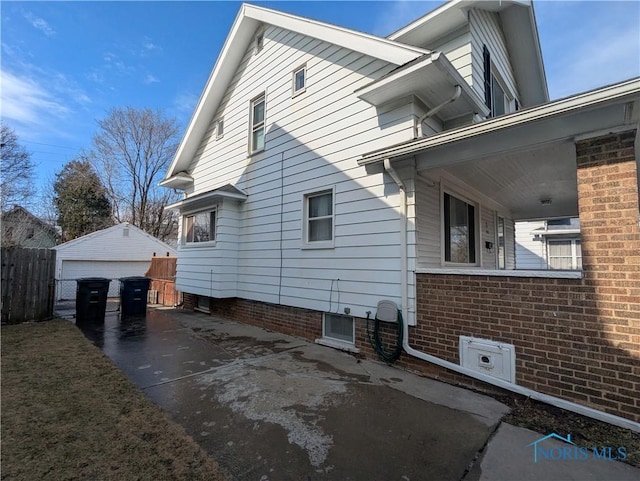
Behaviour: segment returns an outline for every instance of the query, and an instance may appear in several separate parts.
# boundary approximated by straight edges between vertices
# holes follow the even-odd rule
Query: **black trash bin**
[[[76,299],[76,323],[91,322],[104,322],[109,286],[111,279],[94,277],[96,278],[84,278],[76,279],[77,284]]]
[[[131,277],[120,278],[120,290],[121,312],[121,318],[134,317],[146,317],[146,312],[148,291],[151,280],[151,278],[135,276]]]

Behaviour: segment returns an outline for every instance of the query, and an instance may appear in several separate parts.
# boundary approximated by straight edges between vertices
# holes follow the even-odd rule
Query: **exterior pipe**
[[[417,126],[418,130],[420,128],[423,122],[434,115],[447,105],[456,101],[460,97],[461,93],[461,89],[460,85],[456,85],[455,90],[453,96],[430,110],[425,114],[418,119]]]
[[[384,160],[384,167],[387,172],[399,187],[400,199],[400,220],[401,254],[401,305],[404,322],[408,320],[408,277],[407,260],[407,205],[406,186],[392,166],[389,158]]]
[[[516,384],[484,374],[414,349],[409,345],[408,303],[407,228],[407,203],[406,186],[392,166],[389,158],[384,158],[384,168],[400,188],[401,216],[401,282],[403,325],[403,349],[407,354],[422,360],[509,391],[526,396],[532,399],[539,401],[601,421],[640,433],[640,423],[635,422],[615,415],[610,414],[553,396],[544,394]]]

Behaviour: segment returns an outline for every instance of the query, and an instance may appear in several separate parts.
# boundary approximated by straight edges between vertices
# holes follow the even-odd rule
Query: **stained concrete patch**
[[[281,353],[276,355],[266,356],[250,362],[229,364],[210,373],[198,377],[196,382],[206,386],[215,386],[215,400],[250,420],[273,423],[282,427],[287,433],[287,438],[290,443],[298,446],[306,451],[311,465],[318,468],[324,463],[333,444],[332,436],[323,431],[319,426],[329,408],[340,403],[338,397],[345,394],[347,390],[346,383],[333,373],[320,372],[313,363],[294,359],[291,353]]]

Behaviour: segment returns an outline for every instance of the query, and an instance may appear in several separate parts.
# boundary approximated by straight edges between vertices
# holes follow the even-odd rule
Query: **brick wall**
[[[317,311],[238,298],[211,298],[209,304],[211,314],[262,327],[286,334],[300,337],[313,341],[322,336],[322,313]],[[195,309],[197,295],[185,293],[183,299],[185,309]]]

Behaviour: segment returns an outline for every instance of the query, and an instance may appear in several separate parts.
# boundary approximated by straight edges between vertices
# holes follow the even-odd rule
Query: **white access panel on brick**
[[[485,374],[513,383],[515,383],[515,346],[511,344],[507,344],[489,340],[464,336],[459,336],[459,343],[460,364],[464,367]]]

